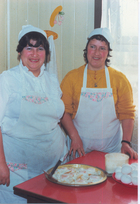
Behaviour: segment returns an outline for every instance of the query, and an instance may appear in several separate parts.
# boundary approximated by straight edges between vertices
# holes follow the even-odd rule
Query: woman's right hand
[[[85,155],[85,152],[83,147],[83,143],[79,135],[77,130],[74,125],[70,114],[65,112],[62,119],[61,118],[61,122],[64,128],[68,134],[71,140],[71,145],[69,153],[70,155],[73,151],[73,158],[75,158],[75,155],[76,151],[78,152],[80,157]]]
[[[79,135],[78,135],[75,137],[71,138],[71,145],[69,153],[70,155],[73,151],[73,160],[75,158],[76,150],[78,152],[80,157],[85,155],[85,151],[84,150],[82,141]]]
[[[10,184],[10,172],[8,167],[6,163],[4,162],[2,163],[0,163],[0,185],[6,185],[8,187]]]

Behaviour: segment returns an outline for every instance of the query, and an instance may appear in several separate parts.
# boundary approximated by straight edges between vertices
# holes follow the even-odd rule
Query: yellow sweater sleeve
[[[113,94],[115,106],[116,113],[117,117],[119,120],[130,119],[134,119],[135,115],[135,106],[133,103],[133,95],[132,88],[130,83],[124,74],[110,67],[108,67],[110,76],[111,86],[113,90]]]
[[[110,78],[111,87],[113,90],[113,95],[115,106],[116,113],[117,117],[119,120],[128,119],[134,119],[135,113],[135,107],[133,104],[133,95],[131,86],[128,80],[124,74],[110,67],[108,67]],[[83,77],[85,65],[84,65],[79,68],[71,71],[65,76],[61,83],[61,88],[63,93],[62,98],[63,101],[65,105],[65,111],[71,114],[73,119],[75,117],[78,107],[80,98],[82,83],[83,85]],[[106,88],[106,81],[105,72],[104,70],[100,70],[96,71],[88,70],[87,73],[87,87],[92,88],[94,87],[94,81],[93,79],[95,75],[100,79],[96,82],[98,82],[98,87],[96,88]]]
[[[63,101],[65,105],[65,111],[71,114],[72,116],[72,120],[75,116],[78,108],[80,98],[82,83],[83,85],[83,75],[85,66],[83,66],[79,68],[81,69],[75,69],[69,72],[64,78],[61,83],[61,89],[63,93],[62,98]]]

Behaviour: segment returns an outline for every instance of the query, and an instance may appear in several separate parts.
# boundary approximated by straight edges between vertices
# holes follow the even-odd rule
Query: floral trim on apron
[[[112,97],[113,95],[113,94],[109,92],[99,93],[101,92],[97,93],[83,92],[82,91],[81,96],[82,96],[86,98],[88,98],[93,101],[98,102],[102,101],[103,100],[109,98],[107,97]]]
[[[21,164],[9,162],[7,162],[7,165],[9,169],[13,172],[20,169],[27,169],[27,164]]]
[[[22,96],[22,99],[27,101],[30,102],[37,104],[41,104],[47,101],[49,99],[46,97],[41,97],[29,95],[27,96]]]

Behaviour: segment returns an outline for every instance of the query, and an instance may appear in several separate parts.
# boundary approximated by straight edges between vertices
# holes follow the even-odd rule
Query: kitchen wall
[[[44,30],[51,30],[57,33],[58,37],[55,41],[56,56],[57,60],[58,74],[59,81],[61,81],[68,71],[78,67],[84,64],[83,55],[83,50],[85,46],[88,34],[94,29],[94,0],[0,0],[0,43],[1,47],[0,52],[0,73],[3,71],[15,66],[18,64],[17,58],[17,54],[16,50],[17,44],[18,34],[22,27],[22,25],[31,24],[40,28]],[[63,21],[61,25],[56,24],[52,28],[49,23],[50,17],[55,8],[60,5],[64,8],[61,10],[65,13]]]

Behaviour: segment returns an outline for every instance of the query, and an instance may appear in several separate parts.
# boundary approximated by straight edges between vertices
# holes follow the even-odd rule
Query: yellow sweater
[[[135,113],[135,107],[133,104],[133,95],[131,86],[128,80],[124,74],[110,67],[108,67],[110,78],[111,87],[113,90],[113,94],[115,106],[116,113],[117,117],[120,121],[124,119],[134,119]],[[80,97],[81,92],[81,88],[83,84],[83,77],[85,65],[83,65],[77,69],[71,70],[64,78],[61,83],[61,87],[63,94],[62,99],[65,105],[65,111],[71,114],[73,119],[75,116],[78,108]],[[88,69],[87,72],[87,87],[89,88],[93,88],[95,83],[97,84],[97,88],[106,88],[106,84],[105,69],[94,71]]]

